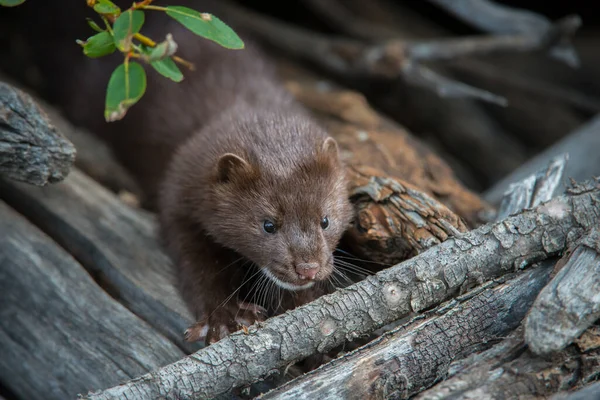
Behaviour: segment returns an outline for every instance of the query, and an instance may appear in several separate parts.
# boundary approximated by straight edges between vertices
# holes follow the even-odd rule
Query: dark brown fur
[[[285,310],[314,299],[326,291],[326,285],[315,284],[309,289],[285,292],[259,270],[265,269],[287,285],[307,285],[298,272],[299,264],[319,265],[316,281],[326,282],[333,268],[332,253],[351,218],[343,167],[339,162],[337,146],[280,85],[270,62],[244,35],[246,50],[228,50],[191,34],[174,22],[154,18],[143,27],[154,38],[160,38],[170,31],[180,46],[178,54],[194,63],[197,71],[185,71],[185,80],[178,84],[166,79],[147,66],[148,89],[141,101],[130,109],[123,121],[106,124],[102,114],[105,85],[120,57],[90,60],[78,55],[84,64],[69,67],[69,74],[62,81],[67,87],[55,93],[55,101],[62,105],[71,120],[90,129],[109,142],[119,158],[138,180],[147,194],[143,204],[159,212],[161,237],[174,262],[180,291],[199,322],[188,331],[188,339],[214,341],[239,328],[239,323],[252,323],[270,313]],[[273,235],[263,231],[264,219],[271,219],[279,229]],[[330,220],[329,228],[322,229],[320,223],[326,215]],[[254,276],[245,287],[235,292],[247,278]],[[278,296],[264,296],[266,288]]]

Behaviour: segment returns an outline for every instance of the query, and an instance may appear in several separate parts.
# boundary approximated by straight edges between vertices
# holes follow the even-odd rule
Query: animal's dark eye
[[[275,225],[272,221],[266,220],[265,220],[263,224],[263,228],[265,232],[272,234],[275,233],[276,229]]]
[[[320,224],[322,228],[323,229],[327,229],[329,225],[329,220],[327,216],[326,216],[322,218]]]

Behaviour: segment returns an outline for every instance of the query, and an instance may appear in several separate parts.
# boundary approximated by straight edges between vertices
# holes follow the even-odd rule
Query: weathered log
[[[552,355],[552,357],[544,358],[535,355],[528,350],[522,339],[523,332],[518,328],[510,337],[488,350],[457,362],[450,368],[449,378],[430,389],[419,394],[415,399],[420,400],[457,399],[503,399],[526,398],[536,399],[547,398],[559,392],[575,389],[597,379],[600,362],[600,347],[585,351],[573,346]]]
[[[467,352],[471,352],[512,332],[520,323],[538,293],[549,279],[553,263],[547,263],[542,267],[534,268],[505,283],[495,287],[479,288],[465,298],[456,300],[433,311],[429,319],[417,318],[413,322],[388,333],[358,350],[353,352],[265,394],[261,399],[298,399],[331,398],[360,399],[409,398],[447,374],[447,368],[456,358]]]
[[[600,201],[600,182],[587,182],[588,192],[557,197],[549,202],[494,224],[489,224],[455,238],[450,239],[409,260],[371,276],[362,281],[281,315],[234,334],[177,362],[137,379],[105,391],[89,394],[88,399],[106,399],[116,397],[143,398],[159,393],[167,400],[184,396],[211,397],[249,383],[275,372],[279,368],[319,352],[325,352],[341,344],[346,340],[356,338],[384,325],[416,312],[422,312],[476,285],[560,253],[586,230],[599,223],[600,213],[594,206]]]
[[[600,318],[600,231],[594,226],[574,248],[570,249],[570,254],[565,255],[561,261],[562,267],[547,287],[545,287],[536,300],[524,324],[525,332],[525,340],[532,352],[541,355],[546,355],[564,349]]]
[[[519,212],[524,209],[531,208],[548,201],[560,192],[569,155],[565,154],[550,161],[548,167],[518,182],[511,184],[504,194],[496,218],[497,220],[505,218],[511,214]]]
[[[558,142],[541,153],[498,182],[484,193],[484,198],[492,204],[498,204],[502,198],[507,188],[514,182],[519,181],[535,173],[546,166],[551,159],[565,154],[569,155],[569,162],[565,169],[564,176],[579,181],[586,180],[593,176],[600,176],[600,157],[598,157],[597,150],[600,146],[600,115],[598,115]],[[565,189],[568,182],[564,179],[561,190]]]
[[[453,236],[457,236],[467,231],[467,227],[459,217],[444,206],[411,184],[390,177],[376,169],[362,166],[348,167],[350,183],[350,196],[357,213],[355,225],[346,232],[343,242],[352,249],[354,255],[386,265],[392,265],[421,253]]]
[[[498,329],[498,320],[506,322],[506,318],[492,318],[498,314],[487,307],[510,310],[511,324],[499,326],[506,329],[501,332],[493,331],[498,336],[507,335],[519,325],[539,291],[549,279],[550,269],[557,261],[548,259],[541,268],[545,271],[541,282],[530,281],[530,272],[526,277],[520,276],[515,282],[539,285],[532,291],[525,287],[527,294],[521,300],[518,289],[496,288],[492,291],[504,290],[503,295],[510,295],[527,303],[519,306],[514,301],[509,305],[497,301],[493,296],[487,297],[482,306],[480,291],[489,292],[489,287],[476,289],[475,311],[471,309],[473,300],[460,305],[459,310],[451,308],[457,303],[451,301],[448,307],[440,306],[441,310],[451,309],[452,317],[447,314],[440,318],[435,317],[425,322],[420,321],[402,326],[387,334],[387,339],[379,339],[343,358],[324,365],[318,371],[299,378],[268,393],[265,398],[311,397],[376,398],[398,398],[409,397],[416,394],[447,373],[446,369],[458,356],[462,357],[477,350],[479,344],[488,342],[493,338],[480,336],[490,333],[485,328]],[[502,203],[496,218],[498,220],[548,201],[555,196],[567,159],[563,157],[555,160],[544,170],[526,180],[514,184]],[[433,322],[435,329],[444,332],[439,335],[424,335],[419,331],[427,330]],[[458,329],[457,324],[461,328],[468,327],[459,335],[448,334]],[[478,319],[485,316],[485,321],[495,320],[495,324],[487,325]],[[425,341],[414,339],[427,336],[433,339]],[[466,324],[464,319],[453,314],[468,316]],[[443,322],[449,317],[449,327]],[[426,350],[434,348],[434,352]]]
[[[184,342],[183,333],[193,320],[173,284],[170,260],[162,251],[155,234],[156,224],[152,215],[126,206],[112,193],[75,169],[66,180],[59,184],[41,188],[8,181],[0,181],[0,192],[2,198],[48,234],[79,261],[106,291],[172,341],[189,353],[199,348],[198,344]]]
[[[115,160],[109,147],[103,142],[86,130],[73,126],[60,112],[47,102],[38,96],[30,89],[0,74],[0,81],[6,82],[30,96],[39,107],[44,110],[51,124],[68,140],[73,144],[77,152],[74,165],[95,180],[113,191],[118,192],[123,190],[139,196],[140,190],[128,172]]]
[[[104,292],[91,278],[77,261],[22,216],[0,201],[0,314],[0,384],[20,399],[74,399],[78,393],[106,388],[136,377],[179,359],[185,355],[179,348]]]
[[[0,176],[2,176],[40,186],[61,181],[67,176],[75,159],[76,152],[74,146],[58,132],[51,124],[45,112],[39,108],[32,98],[23,92],[5,83],[0,82]]]

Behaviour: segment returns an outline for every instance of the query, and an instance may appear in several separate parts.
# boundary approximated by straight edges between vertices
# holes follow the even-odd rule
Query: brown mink
[[[177,23],[156,17],[145,24],[144,31],[157,40],[170,31],[180,47],[177,54],[197,65],[194,72],[185,71],[184,82],[174,84],[145,65],[148,76],[147,92],[138,104],[134,105],[122,121],[105,124],[102,113],[105,85],[120,56],[82,61],[82,65],[70,68],[67,77],[59,80],[63,86],[56,100],[75,123],[85,126],[108,141],[121,161],[137,177],[147,196],[145,204],[158,212],[161,239],[173,260],[180,291],[198,321],[187,332],[188,339],[213,342],[240,328],[240,324],[250,324],[267,316],[312,300],[325,292],[333,270],[333,253],[352,216],[343,168],[339,158],[337,144],[281,86],[271,61],[239,31],[247,46],[242,50],[228,50],[188,32]]]

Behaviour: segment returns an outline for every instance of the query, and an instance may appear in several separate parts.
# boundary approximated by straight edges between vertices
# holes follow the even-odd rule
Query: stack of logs
[[[493,67],[470,60],[454,63],[441,75],[424,66],[424,61],[499,50],[543,50],[556,59],[572,64],[575,56],[566,38],[578,26],[578,18],[568,18],[553,25],[534,14],[502,8],[523,31],[495,28],[491,22],[481,28],[500,35],[467,40],[415,41],[395,26],[344,17],[361,2],[303,1],[353,39],[322,39],[239,7],[224,6],[224,16],[240,21],[280,52],[312,63],[318,73],[284,60],[279,67],[286,86],[339,142],[348,170],[356,219],[342,243],[355,256],[390,267],[306,305],[236,333],[207,348],[183,341],[183,331],[193,321],[172,283],[170,262],[157,243],[155,215],[137,207],[135,183],[94,136],[71,125],[52,106],[6,76],[0,82],[0,399],[66,399],[80,394],[89,399],[251,398],[262,393],[262,398],[512,398],[523,396],[578,399],[600,390],[596,381],[600,373],[600,327],[594,324],[600,315],[600,183],[592,177],[600,171],[596,160],[584,157],[599,140],[600,120],[592,119],[526,163],[525,155],[483,120],[472,98],[504,104],[506,98],[451,79],[472,68],[493,73]],[[425,105],[470,118],[453,118],[451,126],[439,127],[450,119],[433,121],[431,129],[469,141],[469,149],[492,139],[497,154],[466,152],[470,166],[480,167],[490,182],[512,172],[482,195],[466,188],[431,146],[373,108],[372,103],[393,115],[399,100],[388,95],[373,99],[326,77],[333,72],[346,79],[367,76],[393,83],[400,74],[409,85],[420,85],[409,105],[417,119],[424,118]],[[324,353],[365,337],[371,340],[313,371],[293,377],[288,367],[316,353]],[[589,99],[555,91],[556,98],[590,109],[597,106]],[[524,124],[527,117],[516,107],[505,112]],[[460,7],[450,8],[450,1],[430,0],[461,17]],[[486,1],[456,1],[452,4],[493,7]],[[449,101],[433,94],[432,89],[461,99]],[[500,9],[476,10],[478,15],[498,15]],[[515,17],[529,17],[529,25],[519,24]],[[581,182],[565,185],[565,177],[575,177]],[[536,132],[555,134],[556,126]]]

